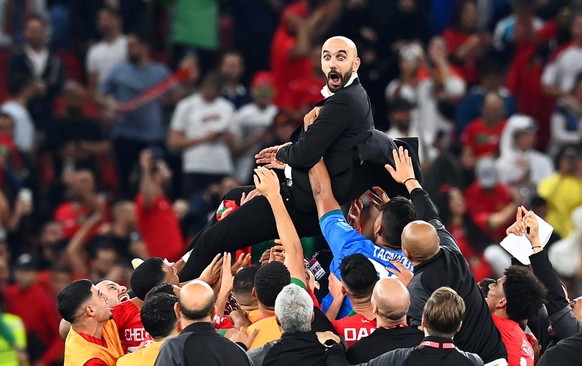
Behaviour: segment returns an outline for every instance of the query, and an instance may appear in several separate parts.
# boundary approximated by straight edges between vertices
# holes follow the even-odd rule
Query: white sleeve
[[[96,73],[98,68],[97,65],[97,61],[95,58],[95,45],[93,45],[89,50],[87,54],[86,61],[86,66],[87,72],[92,73]]]
[[[183,99],[177,105],[172,117],[170,124],[170,130],[182,132],[186,133],[186,117],[187,105]]]
[[[544,85],[559,87],[558,78],[558,67],[556,61],[553,62],[548,64],[547,64],[543,71],[541,78],[541,83]]]
[[[462,97],[465,93],[465,83],[463,79],[455,75],[451,75],[444,83],[444,89],[447,94],[452,97]]]

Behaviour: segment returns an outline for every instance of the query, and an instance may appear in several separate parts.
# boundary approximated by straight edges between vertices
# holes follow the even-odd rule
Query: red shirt
[[[493,231],[488,227],[488,220],[490,215],[499,211],[512,202],[512,200],[509,189],[504,184],[498,183],[494,188],[485,190],[480,187],[477,182],[475,182],[465,190],[464,195],[467,205],[467,209],[471,217],[484,234],[490,236],[493,240],[498,241],[505,237],[506,228],[510,225],[513,219],[509,220],[507,225],[501,225],[497,230]]]
[[[492,270],[490,266],[483,256],[482,252],[480,253],[472,247],[465,233],[465,228],[461,226],[447,226],[447,228],[456,240],[463,255],[466,259],[477,282],[481,281],[481,280],[492,276]]]
[[[353,313],[353,314],[338,320],[331,321],[337,331],[345,340],[349,348],[354,343],[362,338],[366,337],[372,333],[377,328],[375,320],[368,320],[362,314]]]
[[[62,225],[63,235],[66,239],[70,239],[79,230],[82,225],[90,216],[91,212],[88,208],[74,201],[68,201],[59,205],[55,213],[55,220],[59,222]],[[87,240],[93,237],[97,232],[99,228],[97,224],[89,233]]]
[[[185,250],[184,242],[178,220],[172,208],[171,202],[164,196],[158,196],[154,198],[152,207],[146,208],[143,202],[143,196],[139,193],[135,198],[138,229],[142,236],[150,256],[155,257],[166,258],[170,261],[175,261],[179,259]]]
[[[294,80],[301,79],[311,74],[312,64],[310,56],[304,56],[296,59],[291,57],[291,53],[297,42],[296,37],[290,34],[286,28],[285,19],[288,14],[296,14],[304,19],[308,14],[307,2],[299,2],[288,6],[284,9],[281,18],[280,24],[275,32],[271,48],[270,64],[276,90],[275,103],[279,108],[284,109],[288,108],[287,104],[289,104],[288,91],[290,83]]]
[[[501,134],[506,124],[506,120],[494,127],[490,127],[485,124],[481,118],[478,118],[469,123],[464,132],[461,139],[463,144],[471,148],[476,157],[479,158],[486,156],[494,156],[498,153]]]
[[[534,366],[534,351],[530,343],[527,338],[525,333],[515,321],[508,319],[504,319],[492,314],[492,317],[495,325],[501,334],[502,340],[506,347],[508,355],[508,366]]]
[[[318,79],[312,75],[308,75],[306,78],[294,80],[290,83],[288,92],[289,96],[289,105],[285,107],[295,110],[310,110],[317,103],[323,99],[321,92],[322,89],[325,84],[325,80]]]
[[[146,340],[151,339],[150,335],[146,332],[141,321],[140,311],[136,305],[131,301],[125,301],[111,308],[113,319],[117,326],[119,335],[124,353],[132,352],[138,349],[141,343]]]
[[[459,63],[456,63],[463,78],[465,80],[470,84],[477,84],[479,80],[479,71],[478,67],[479,55],[476,51]],[[443,38],[446,40],[449,52],[449,56],[455,56],[458,50],[467,40],[471,35],[450,27],[443,32]]]
[[[47,290],[37,283],[27,289],[23,289],[16,285],[7,286],[4,291],[5,303],[4,311],[18,316],[22,319],[28,334],[35,334],[46,348],[41,358],[42,363],[47,365],[59,360],[63,357],[65,345],[58,332],[59,323],[61,319],[56,306],[56,300],[50,296]]]

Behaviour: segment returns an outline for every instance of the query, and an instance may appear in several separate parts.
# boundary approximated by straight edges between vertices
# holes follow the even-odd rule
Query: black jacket
[[[582,333],[581,333],[561,341],[555,346],[547,349],[536,366],[578,366],[582,364]]]
[[[260,348],[249,351],[249,354],[255,366],[267,365],[288,366],[323,366],[326,364],[325,357],[325,348],[318,340],[314,332],[299,332],[291,334],[283,334],[281,339],[271,342]]]
[[[216,332],[214,326],[210,323],[195,323],[185,327],[178,336],[167,340],[161,348],[155,363],[156,366],[192,366],[196,365],[205,366],[211,366],[252,365],[252,363],[244,350],[240,346],[221,336]]]
[[[477,353],[487,363],[500,358],[507,358],[507,353],[499,333],[492,320],[486,301],[477,285],[468,265],[452,235],[445,229],[439,218],[435,208],[425,190],[417,189],[410,194],[416,211],[417,217],[432,224],[436,229],[440,239],[441,249],[434,258],[414,266],[414,275],[408,287],[410,293],[411,305],[408,314],[408,325],[413,326],[420,326],[424,305],[433,292],[442,286],[446,286],[455,290],[465,300],[466,310],[461,329],[455,337],[455,343],[464,351]]]
[[[424,334],[416,328],[410,327],[396,328],[378,328],[371,334],[354,343],[347,351],[347,359],[352,364],[356,364],[366,362],[387,352],[400,348],[410,348],[418,345],[424,337]]]
[[[462,351],[455,347],[451,348],[446,348],[442,347],[443,343],[451,343],[450,339],[429,336],[423,339],[437,346],[427,346],[422,344],[411,348],[401,348],[383,354],[366,363],[359,364],[359,366],[461,366],[483,366],[484,363],[478,355],[471,353]],[[328,351],[326,362],[326,366],[346,366],[347,362],[341,353],[340,347],[334,347]]]
[[[315,206],[309,182],[308,171],[323,157],[331,179],[334,196],[340,204],[345,204],[358,197],[373,185],[380,185],[390,196],[407,195],[403,186],[395,183],[388,173],[384,169],[383,164],[394,162],[391,153],[396,144],[384,134],[374,129],[372,110],[368,96],[357,78],[351,85],[341,89],[323,101],[321,110],[317,119],[305,132],[302,125],[292,136],[293,144],[280,148],[276,158],[292,167],[293,195],[297,207],[306,211],[314,210]],[[420,180],[420,172],[415,151],[411,151],[415,160],[417,176]]]

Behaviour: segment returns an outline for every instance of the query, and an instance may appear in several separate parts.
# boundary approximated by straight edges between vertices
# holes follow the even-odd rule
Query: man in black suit
[[[281,190],[286,206],[300,237],[317,235],[320,231],[317,214],[307,172],[323,157],[330,174],[334,195],[340,204],[345,204],[358,197],[374,185],[380,186],[391,196],[408,194],[400,184],[396,184],[383,165],[387,163],[394,165],[391,152],[397,145],[384,134],[374,129],[374,123],[369,99],[357,76],[360,63],[355,44],[346,37],[332,37],[325,42],[322,48],[322,70],[328,79],[322,93],[326,98],[304,118],[304,125],[295,132],[292,138],[294,142],[265,149],[256,155],[257,163],[283,170],[287,179]],[[218,223],[215,216],[191,243],[192,254],[180,274],[181,281],[195,278],[217,253],[233,251],[277,237],[275,221],[269,204],[264,197],[258,196],[249,201]],[[239,204],[242,193],[251,191],[254,187],[242,187],[231,191],[223,198]],[[414,153],[416,173],[420,174],[417,156]],[[396,143],[408,147],[403,141]]]

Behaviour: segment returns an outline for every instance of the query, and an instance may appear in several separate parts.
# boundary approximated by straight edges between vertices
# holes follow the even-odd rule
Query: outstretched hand
[[[390,164],[386,164],[385,168],[391,175],[395,181],[402,184],[406,181],[410,179],[415,179],[415,175],[412,160],[409,154],[407,149],[404,149],[402,146],[397,149],[393,149],[393,156],[395,164],[395,169]]]
[[[284,163],[277,160],[276,155],[280,148],[289,144],[288,142],[287,144],[279,145],[266,148],[262,150],[257,154],[255,156],[256,164],[260,165],[264,165],[265,168],[274,169],[284,169],[285,165]]]
[[[276,174],[273,170],[267,169],[263,167],[259,167],[254,170],[255,172],[253,179],[256,189],[264,196],[268,199],[272,197],[276,196],[280,194],[280,186],[278,178]]]

